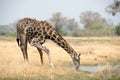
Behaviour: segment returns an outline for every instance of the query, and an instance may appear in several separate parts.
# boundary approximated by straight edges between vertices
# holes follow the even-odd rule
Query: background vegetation
[[[76,37],[83,36],[114,36],[119,35],[119,29],[118,31],[119,25],[120,24],[115,25],[111,20],[108,20],[100,15],[99,13],[90,11],[86,11],[82,13],[81,12],[80,18],[80,22],[75,21],[75,19],[73,18],[69,18],[64,16],[59,12],[54,13],[50,19],[49,19],[53,24],[58,32],[63,35],[66,36],[78,36]]]
[[[7,25],[0,25],[0,35],[7,36],[16,36],[16,28],[12,25],[14,24],[11,24]]]
[[[64,36],[73,36],[77,37],[84,36],[116,36],[118,35],[119,37],[120,33],[120,24],[116,24],[116,25],[110,20],[108,20],[100,15],[99,13],[91,11],[84,11],[86,12],[82,12],[80,15],[80,19],[79,23],[77,20],[76,22],[74,18],[70,18],[62,15],[62,13],[58,12],[54,13],[48,21],[50,21],[54,26],[59,33]],[[0,25],[0,35],[11,36],[16,36],[16,29],[14,25],[14,23],[10,23],[12,24],[4,25]]]

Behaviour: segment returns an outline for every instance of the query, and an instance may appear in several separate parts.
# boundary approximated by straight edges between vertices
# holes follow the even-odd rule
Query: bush
[[[7,33],[7,32],[0,30],[0,35],[6,35]]]
[[[16,36],[16,31],[7,32],[5,31],[0,31],[0,35],[7,36]]]
[[[74,31],[72,34],[73,37],[86,36],[85,31],[86,30],[76,30],[78,31]]]
[[[103,26],[99,24],[95,24],[93,25],[89,28],[88,29],[78,30],[72,33],[74,34],[72,36],[78,37],[79,36],[112,36],[117,35],[115,33],[115,29],[114,28],[106,27]]]
[[[7,25],[0,25],[0,35],[7,36],[16,36],[16,31],[15,27],[11,24]]]
[[[101,80],[119,80],[120,78],[120,65],[112,65],[108,64],[106,65],[98,68],[100,69],[96,72],[91,75],[98,78]]]
[[[103,26],[100,24],[94,24],[88,29],[93,30],[98,30],[103,29]]]
[[[68,35],[67,31],[63,30],[61,30],[60,33],[62,36],[67,36]]]
[[[116,29],[116,33],[119,37],[120,35],[120,25],[116,26],[115,31]]]
[[[6,36],[16,36],[17,35],[16,32],[10,32],[6,34],[4,35]]]

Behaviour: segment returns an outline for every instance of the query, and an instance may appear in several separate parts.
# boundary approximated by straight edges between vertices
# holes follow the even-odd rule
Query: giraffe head
[[[76,70],[78,70],[80,65],[80,55],[82,54],[74,54],[70,57],[72,57],[75,67]]]

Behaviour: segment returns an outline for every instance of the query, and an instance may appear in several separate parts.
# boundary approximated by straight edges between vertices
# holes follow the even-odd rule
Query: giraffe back
[[[30,42],[33,38],[39,38],[41,40],[45,41],[45,39],[53,39],[53,37],[56,37],[55,34],[58,34],[53,26],[53,25],[46,21],[38,21],[35,19],[27,18],[23,18],[25,19],[21,19],[17,24],[17,31],[18,39],[20,34],[25,35],[27,36],[27,40]]]

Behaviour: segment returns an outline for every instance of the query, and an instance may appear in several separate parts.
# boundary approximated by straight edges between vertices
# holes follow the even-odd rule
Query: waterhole
[[[98,70],[98,66],[80,66],[78,70],[83,71],[91,72],[92,73],[97,71]],[[76,67],[72,66],[67,69],[71,70],[75,70],[75,68]]]

